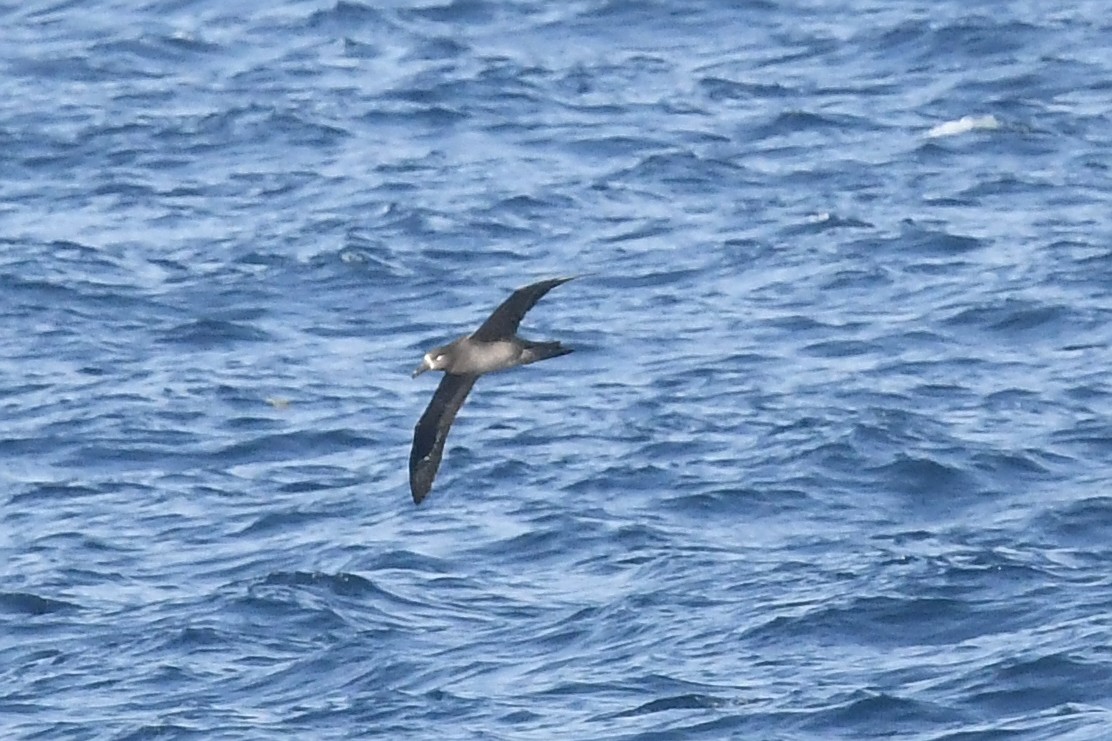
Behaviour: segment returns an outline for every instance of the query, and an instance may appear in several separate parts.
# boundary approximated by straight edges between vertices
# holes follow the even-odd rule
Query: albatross
[[[545,280],[517,289],[493,312],[477,330],[446,345],[429,350],[412,374],[414,378],[429,370],[443,371],[444,375],[431,401],[415,426],[409,465],[411,493],[415,504],[420,504],[428,494],[442,458],[445,442],[452,423],[471,389],[480,375],[565,355],[573,351],[557,341],[535,342],[517,336],[517,330],[525,314],[550,290],[573,279],[574,276]]]

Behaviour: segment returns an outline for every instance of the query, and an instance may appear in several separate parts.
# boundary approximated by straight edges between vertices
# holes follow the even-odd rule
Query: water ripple
[[[1108,724],[1109,480],[1109,225],[1108,29],[1095,3],[1003,4],[989,15],[961,4],[722,4],[594,0],[568,5],[467,0],[408,6],[337,0],[277,7],[189,2],[14,5],[0,12],[0,143],[9,177],[0,182],[0,502],[1,734],[6,738],[350,738],[716,738],[943,737],[1104,738]],[[538,304],[522,324],[525,337],[562,340],[577,351],[554,362],[483,377],[455,423],[433,497],[415,509],[406,490],[408,443],[435,384],[407,376],[421,351],[470,330],[517,285],[561,273],[583,276]]]

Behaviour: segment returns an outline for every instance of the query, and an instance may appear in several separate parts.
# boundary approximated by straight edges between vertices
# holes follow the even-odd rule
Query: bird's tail
[[[540,342],[524,341],[523,358],[524,364],[531,363],[564,355],[573,352],[573,348],[563,347],[559,341],[545,342]]]

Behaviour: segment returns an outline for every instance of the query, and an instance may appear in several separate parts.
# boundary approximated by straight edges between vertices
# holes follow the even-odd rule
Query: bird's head
[[[425,354],[420,365],[413,371],[412,376],[414,378],[423,373],[430,370],[444,370],[449,363],[449,357],[445,347],[439,347],[429,351]]]

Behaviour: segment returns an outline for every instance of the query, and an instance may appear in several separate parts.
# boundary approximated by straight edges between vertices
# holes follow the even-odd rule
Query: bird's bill
[[[423,359],[421,364],[412,372],[412,378],[416,378],[416,377],[430,369],[427,359]]]

